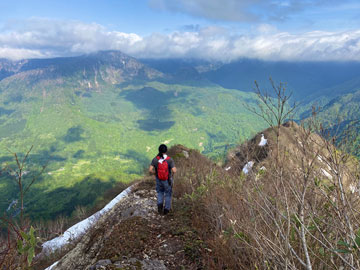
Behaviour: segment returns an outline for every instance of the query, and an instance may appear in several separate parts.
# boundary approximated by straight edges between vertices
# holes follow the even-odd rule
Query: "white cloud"
[[[11,48],[7,47],[0,47],[0,58],[6,58],[16,60],[34,58],[39,58],[50,57],[50,55],[47,56],[47,55],[39,51],[35,50]]]
[[[200,28],[195,31],[178,31],[168,34],[153,33],[147,36],[140,36],[136,34],[116,31],[109,31],[103,26],[96,24],[89,24],[73,21],[68,22],[44,19],[31,19],[24,22],[8,26],[0,34],[0,57],[15,59],[28,58],[39,58],[59,56],[68,56],[110,49],[120,50],[135,57],[153,58],[184,57],[201,58],[214,60],[229,61],[243,57],[270,60],[341,60],[355,60],[360,61],[360,30],[341,32],[328,32],[314,31],[295,35],[287,32],[280,32],[270,25],[261,25],[249,35],[233,34],[225,28],[215,27]]]

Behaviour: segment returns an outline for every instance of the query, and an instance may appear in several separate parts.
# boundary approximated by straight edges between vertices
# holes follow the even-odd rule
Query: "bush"
[[[208,245],[214,251],[208,261],[209,268],[218,269],[360,269],[360,220],[359,211],[360,207],[358,186],[359,176],[359,162],[345,152],[337,149],[327,140],[311,132],[314,129],[301,127],[293,123],[285,127],[281,125],[279,138],[270,144],[269,155],[254,166],[254,171],[245,177],[242,173],[230,175],[223,171],[214,164],[201,158],[196,152],[191,152],[189,159],[181,158],[179,173],[176,180],[177,188],[189,198],[197,213],[194,219],[204,231],[212,231],[206,236]],[[266,167],[257,174],[258,167]],[[253,149],[249,142],[248,149]]]

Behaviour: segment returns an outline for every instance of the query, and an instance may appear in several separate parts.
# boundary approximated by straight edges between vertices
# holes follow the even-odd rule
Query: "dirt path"
[[[166,216],[159,215],[156,210],[156,195],[154,182],[141,182],[128,197],[113,209],[103,218],[97,224],[90,232],[86,234],[76,246],[60,260],[53,270],[78,269],[148,269],[156,269],[160,270],[171,269],[202,269],[202,252],[208,252],[200,238],[198,237],[199,233],[191,226],[191,211],[183,199],[173,200],[173,211]]]

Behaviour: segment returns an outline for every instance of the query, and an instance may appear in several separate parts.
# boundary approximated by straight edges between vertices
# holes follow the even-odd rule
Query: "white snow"
[[[255,161],[251,161],[247,162],[247,164],[243,167],[242,171],[246,174],[248,174],[251,170],[252,166],[253,168],[254,162]]]
[[[328,170],[331,170],[331,168],[327,162],[326,162],[325,158],[320,155],[318,155],[317,158],[318,160],[326,165],[327,165]]]
[[[231,169],[230,165],[229,167],[225,168],[225,171],[227,171]]]
[[[333,178],[331,174],[326,171],[325,169],[321,168],[321,170],[324,176],[325,175],[327,178],[332,179]]]
[[[50,266],[45,269],[46,270],[51,270],[57,265],[59,261],[58,261],[54,263]]]
[[[356,186],[354,184],[350,184],[349,188],[351,192],[351,193],[355,193],[357,190]]]
[[[261,134],[261,139],[259,144],[258,145],[262,147],[263,145],[264,147],[267,143],[267,139],[265,139],[264,134]]]
[[[42,244],[43,250],[46,253],[51,253],[61,248],[75,239],[76,239],[86,232],[101,216],[110,210],[120,201],[131,192],[133,186],[130,186],[119,194],[102,209],[91,216],[78,223],[74,225],[68,229],[60,236],[53,239]],[[46,270],[50,270],[50,268]]]

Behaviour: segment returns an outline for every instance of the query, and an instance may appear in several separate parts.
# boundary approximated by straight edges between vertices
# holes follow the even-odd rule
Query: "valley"
[[[159,143],[176,144],[183,144],[200,151],[215,159],[222,159],[230,148],[265,127],[264,123],[244,109],[244,103],[255,102],[255,94],[226,89],[206,81],[189,84],[170,83],[165,74],[143,65],[134,59],[117,52],[103,52],[96,55],[76,58],[28,61],[23,67],[21,71],[0,81],[1,110],[0,124],[0,160],[3,167],[8,163],[14,168],[14,159],[10,153],[23,154],[33,145],[26,169],[30,173],[24,176],[24,181],[29,181],[46,164],[46,169],[32,187],[26,198],[26,207],[33,218],[54,218],[60,214],[71,215],[76,205],[90,206],[101,199],[102,194],[117,182],[129,182],[141,176],[155,154]],[[17,196],[18,188],[6,173],[1,179],[0,198],[0,209],[5,210]]]
[[[248,111],[244,105],[256,105],[256,95],[251,91],[253,82],[258,76],[260,86],[269,89],[268,76],[274,76],[279,81],[287,81],[288,89],[294,93],[294,100],[300,101],[298,120],[309,118],[311,103],[323,106],[318,117],[326,123],[334,122],[339,113],[341,121],[358,120],[360,116],[358,94],[360,86],[358,63],[342,64],[286,63],[264,62],[253,60],[244,60],[228,64],[191,60],[137,60],[118,51],[104,51],[77,57],[26,60],[15,62],[0,60],[0,164],[15,169],[13,153],[18,153],[20,157],[33,145],[25,170],[30,173],[24,176],[24,181],[29,181],[46,165],[45,171],[38,178],[26,197],[26,207],[31,217],[37,219],[52,219],[61,214],[70,216],[77,205],[90,207],[102,199],[104,192],[119,182],[127,183],[142,176],[151,159],[157,152],[157,147],[161,142],[170,145],[181,144],[199,151],[215,161],[222,161],[229,150],[266,127],[264,121]],[[17,198],[18,189],[10,174],[4,173],[0,179],[0,211],[6,210],[9,204]],[[346,70],[335,76],[339,69],[345,66]],[[354,142],[354,149],[358,149],[359,140]]]

